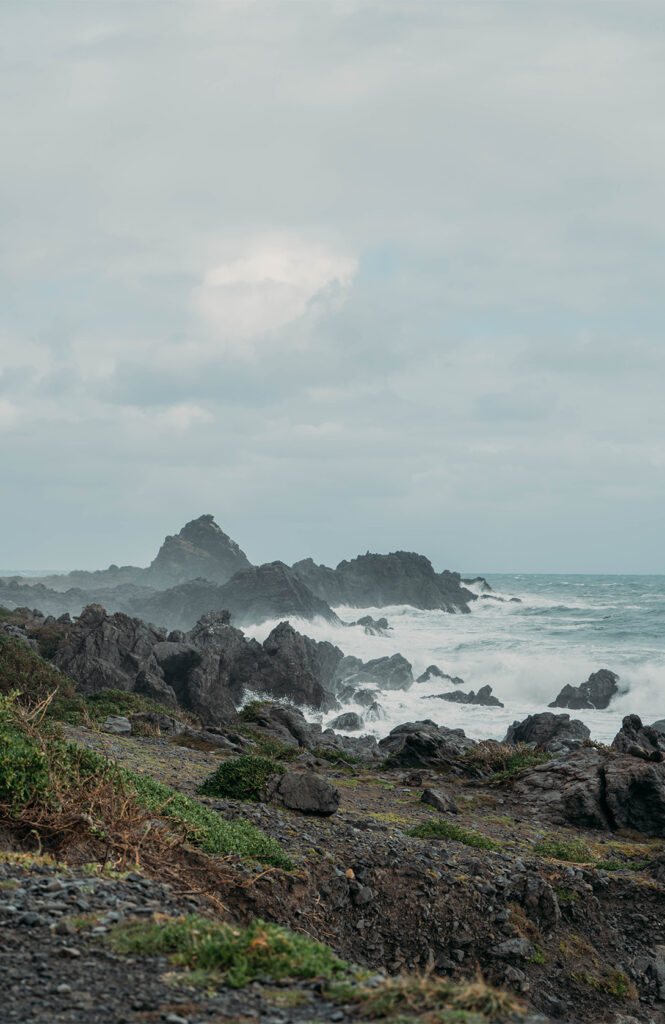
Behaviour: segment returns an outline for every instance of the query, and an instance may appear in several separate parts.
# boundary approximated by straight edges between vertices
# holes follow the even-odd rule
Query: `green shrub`
[[[283,773],[284,768],[268,758],[246,755],[241,756],[222,762],[215,771],[199,788],[199,792],[204,795],[254,801],[258,800],[260,791],[272,774]]]
[[[273,702],[266,700],[258,700],[258,699],[248,703],[238,712],[238,716],[241,722],[252,723],[258,721],[260,711],[264,708],[269,706]]]
[[[0,634],[0,694],[18,693],[21,703],[38,702],[54,692],[67,697],[72,697],[74,693],[74,683],[69,678],[47,662],[21,639]]]
[[[407,832],[408,835],[418,838],[446,838],[458,841],[466,845],[477,849],[490,850],[500,848],[498,843],[477,833],[466,830],[459,826],[446,821],[432,820],[416,826]]]
[[[594,858],[584,840],[570,840],[572,841],[550,839],[541,841],[534,844],[533,851],[537,856],[546,857],[559,860],[581,863],[590,863]]]
[[[122,953],[169,954],[174,965],[206,972],[216,972],[224,983],[236,988],[242,987],[256,979],[268,976],[274,980],[282,978],[314,978],[333,979],[343,975],[348,969],[348,964],[337,957],[329,947],[278,925],[255,919],[246,929],[193,915],[184,917],[158,922],[131,921],[120,925],[113,931],[111,940],[116,950]]]
[[[45,796],[49,790],[49,780],[48,763],[45,753],[34,739],[18,726],[13,708],[17,696],[11,693],[0,697],[0,802],[18,808],[29,804],[37,798]]]
[[[235,730],[253,742],[253,755],[287,762],[293,760],[302,753],[302,749],[297,745],[289,745],[271,736],[267,735],[259,729],[252,726],[240,724]]]

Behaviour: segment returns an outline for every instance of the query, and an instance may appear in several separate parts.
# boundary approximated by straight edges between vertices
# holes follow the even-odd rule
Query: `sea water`
[[[504,708],[461,705],[427,697],[454,689],[446,680],[433,678],[426,684],[415,683],[406,691],[381,691],[378,698],[386,718],[367,724],[363,731],[381,737],[401,723],[428,718],[443,726],[463,728],[470,737],[502,739],[510,723],[546,709],[565,684],[579,685],[593,672],[605,667],[618,674],[620,691],[606,710],[570,711],[571,717],[583,720],[597,741],[611,742],[627,713],[638,713],[646,724],[665,716],[665,576],[549,575],[514,574],[486,576],[494,595],[505,598],[519,597],[520,603],[479,598],[468,615],[426,611],[403,605],[380,608],[335,608],[340,618],[350,623],[364,615],[387,618],[390,626],[387,636],[368,636],[362,627],[335,626],[320,620],[309,622],[291,620],[294,627],[314,639],[331,641],[346,653],[367,660],[399,652],[412,663],[414,679],[431,663],[447,674],[463,678],[465,692],[489,683]],[[276,623],[276,619],[245,630],[262,641]],[[324,716],[307,715],[326,724],[340,712]],[[352,702],[343,708],[363,714],[364,709]]]

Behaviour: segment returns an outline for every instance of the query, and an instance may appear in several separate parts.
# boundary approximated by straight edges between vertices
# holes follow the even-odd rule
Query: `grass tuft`
[[[168,954],[174,965],[202,972],[217,974],[221,981],[235,988],[240,988],[259,978],[269,977],[273,980],[284,978],[319,978],[330,980],[343,976],[350,966],[335,955],[329,947],[278,925],[255,919],[246,929],[194,915],[178,918],[160,918],[153,922],[133,921],[123,923],[113,930],[110,941],[119,953]]]
[[[550,839],[538,842],[533,845],[533,851],[537,856],[577,863],[591,863],[595,859],[586,843],[582,840],[558,840]]]
[[[283,773],[284,768],[271,759],[249,755],[243,755],[222,762],[212,775],[208,777],[200,787],[199,792],[204,795],[241,800],[258,801],[261,790],[272,775]]]
[[[446,821],[432,820],[418,825],[408,831],[408,835],[418,838],[426,839],[433,838],[446,838],[458,841],[473,848],[483,850],[491,850],[498,849],[500,844],[486,837]]]

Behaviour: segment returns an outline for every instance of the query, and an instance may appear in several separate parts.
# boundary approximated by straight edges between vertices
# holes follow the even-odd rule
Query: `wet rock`
[[[603,709],[607,708],[612,698],[619,690],[618,684],[619,676],[606,669],[601,669],[590,675],[587,681],[576,687],[569,685],[564,686],[555,700],[548,705],[552,707],[563,707],[573,709]]]
[[[268,800],[276,801],[291,809],[314,815],[329,816],[337,811],[340,801],[340,793],[330,782],[310,772],[287,772],[272,778],[266,787],[263,796]]]
[[[444,672],[436,665],[430,665],[425,670],[416,680],[416,683],[424,683],[434,678],[446,680],[456,687],[465,686],[464,680],[460,677],[450,675]]]
[[[424,699],[439,699],[452,702],[469,705],[504,707],[503,703],[492,695],[492,686],[486,685],[479,689],[477,693],[472,690],[467,693],[457,690],[452,692],[432,695]]]
[[[386,636],[390,627],[386,618],[382,617],[377,620],[368,615],[358,619],[353,625],[363,626],[365,634],[375,636]]]
[[[365,717],[367,722],[384,720],[386,718],[386,714],[381,704],[375,701],[368,707]]]
[[[408,689],[413,683],[412,666],[400,653],[392,655],[371,660],[364,663],[358,659],[346,656],[337,666],[335,676],[338,688],[342,684],[349,686],[362,686],[372,682],[384,690],[393,690]]]
[[[332,729],[339,729],[345,731],[357,731],[363,728],[364,722],[361,716],[354,712],[346,712],[336,717],[328,726]]]
[[[590,735],[590,730],[578,719],[571,720],[568,714],[554,714],[549,711],[528,716],[520,722],[514,722],[507,731],[504,742],[515,745],[524,743],[541,748],[556,754],[564,754],[579,747]]]

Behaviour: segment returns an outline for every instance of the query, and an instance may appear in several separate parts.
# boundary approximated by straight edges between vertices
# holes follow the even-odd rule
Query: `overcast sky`
[[[1,568],[88,568],[150,561],[163,537],[200,513],[212,513],[254,561],[311,556],[331,564],[366,550],[419,549],[439,567],[468,571],[665,572],[665,288],[665,6],[659,2],[464,2],[279,0],[155,3],[4,0],[0,8],[0,231]]]

